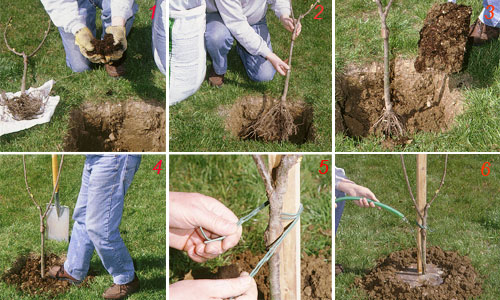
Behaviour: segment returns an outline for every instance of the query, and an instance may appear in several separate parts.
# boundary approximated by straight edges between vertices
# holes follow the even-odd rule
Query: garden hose
[[[387,205],[380,202],[375,201],[370,199],[367,199],[368,202],[380,207],[387,210],[392,213],[398,216],[404,220],[406,221],[407,220],[405,216],[400,212],[393,208]],[[364,197],[344,196],[346,197],[342,197],[336,198],[335,203],[341,202],[342,201],[351,200],[353,201],[362,199]]]

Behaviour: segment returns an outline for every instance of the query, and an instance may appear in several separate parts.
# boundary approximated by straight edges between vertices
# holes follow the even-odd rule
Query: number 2
[[[322,12],[323,12],[324,8],[323,6],[318,4],[315,8],[315,10],[319,8],[320,10],[318,14],[313,18],[315,19],[323,19],[318,17]]]
[[[486,8],[487,11],[491,13],[491,16],[490,17],[486,16],[483,16],[487,19],[492,19],[494,16],[494,11],[495,7],[492,5],[488,5]]]
[[[330,160],[322,160],[320,164],[320,166],[319,173],[322,174],[326,174],[328,171],[328,165],[323,162],[327,162]],[[321,167],[322,167],[324,166],[326,167],[324,172],[322,172]]]

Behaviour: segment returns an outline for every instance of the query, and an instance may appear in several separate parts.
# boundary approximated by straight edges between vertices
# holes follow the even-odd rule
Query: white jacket
[[[272,51],[267,47],[267,43],[262,38],[262,37],[253,30],[250,25],[254,25],[266,15],[267,5],[270,4],[278,19],[283,15],[290,15],[291,13],[289,0],[207,0],[207,12],[210,13],[218,11],[226,26],[237,41],[252,55],[260,55],[266,58]]]
[[[65,32],[76,34],[77,31],[86,26],[85,23],[85,16],[79,13],[78,5],[76,0],[41,0],[42,3],[46,11],[49,15],[53,23],[58,27],[62,27]],[[122,17],[126,20],[133,16],[132,5],[133,7],[134,0],[109,0],[111,3],[111,17]]]

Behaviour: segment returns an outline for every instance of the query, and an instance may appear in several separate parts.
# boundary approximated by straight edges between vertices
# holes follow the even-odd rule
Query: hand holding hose
[[[242,233],[242,227],[237,225],[238,219],[236,215],[219,201],[211,197],[196,193],[169,192],[169,199],[170,209],[169,218],[169,245],[174,248],[185,251],[192,260],[198,262],[202,262],[214,258],[235,246],[238,243]],[[223,240],[207,243],[199,228],[201,226],[204,230],[205,234],[211,239],[223,236],[227,236]]]
[[[342,179],[338,184],[336,188],[337,189],[343,192],[347,195],[351,196],[362,197],[362,199],[353,202],[360,207],[369,207],[376,208],[375,204],[366,200],[371,199],[374,201],[379,202],[379,201],[371,190],[365,187],[359,185],[347,179]]]

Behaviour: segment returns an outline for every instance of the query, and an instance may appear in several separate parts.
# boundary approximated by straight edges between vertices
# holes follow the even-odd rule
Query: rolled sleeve
[[[271,7],[277,17],[279,18],[283,15],[290,16],[291,14],[291,10],[289,1],[283,0],[271,0],[267,2],[271,5]]]
[[[114,17],[121,17],[127,20],[133,16],[133,12],[132,8],[134,3],[134,0],[111,0],[111,16]]]
[[[346,179],[345,171],[343,169],[335,167],[335,188],[336,190],[338,185],[342,179]]]

